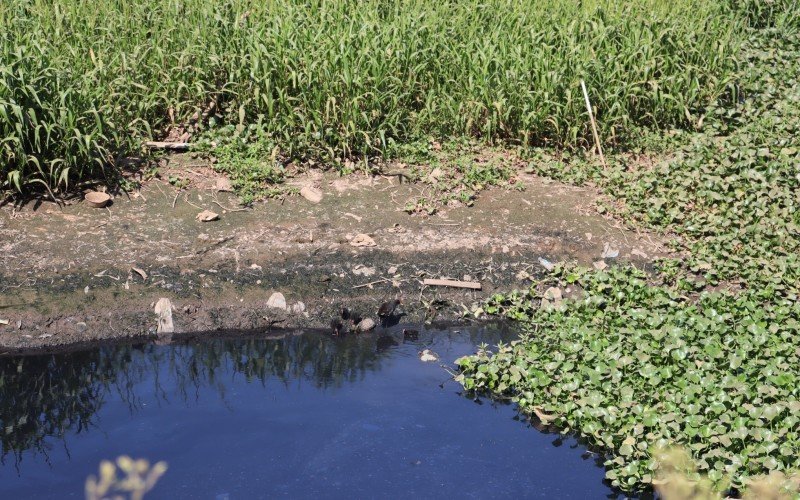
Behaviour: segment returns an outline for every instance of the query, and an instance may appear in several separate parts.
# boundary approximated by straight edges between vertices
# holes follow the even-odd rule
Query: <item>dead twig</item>
[[[600,140],[592,107],[589,98],[585,83],[582,79],[580,82],[587,109],[590,119],[594,138],[596,147],[598,152],[604,169],[608,168],[607,167],[603,152],[602,151]]]

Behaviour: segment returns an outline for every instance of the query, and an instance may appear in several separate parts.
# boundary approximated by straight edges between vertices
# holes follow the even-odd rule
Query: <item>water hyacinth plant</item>
[[[741,77],[743,99],[713,107],[703,130],[683,136],[668,160],[642,166],[625,157],[615,158],[605,171],[586,161],[564,169],[542,164],[540,174],[580,183],[590,179],[615,200],[607,209],[630,224],[670,233],[677,258],[662,260],[654,272],[646,273],[626,265],[603,271],[562,267],[524,291],[494,296],[482,309],[518,321],[529,333],[520,341],[460,359],[460,380],[467,390],[511,397],[527,412],[567,432],[574,432],[606,452],[607,479],[624,490],[649,489],[662,466],[652,447],[679,445],[688,453],[712,495],[748,493],[756,477],[767,475],[790,497],[800,496],[797,472],[800,468],[800,281],[797,258],[800,247],[800,133],[800,66],[793,64],[800,56],[800,4],[780,2],[781,9],[768,9],[760,2],[749,2],[753,30],[739,57],[747,63]],[[554,307],[539,307],[548,287],[571,288],[579,297]]]

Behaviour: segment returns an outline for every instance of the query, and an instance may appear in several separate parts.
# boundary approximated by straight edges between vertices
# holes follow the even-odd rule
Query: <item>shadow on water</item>
[[[163,487],[183,495],[206,491],[186,478],[213,464],[208,481],[225,487],[245,498],[260,490],[250,490],[232,477],[252,467],[244,458],[229,458],[221,472],[215,456],[259,455],[265,461],[264,450],[251,446],[268,441],[273,470],[252,472],[270,478],[272,494],[320,495],[326,497],[379,490],[423,494],[434,491],[407,481],[452,482],[452,489],[478,492],[492,482],[485,479],[471,486],[460,475],[497,469],[497,484],[504,481],[507,494],[518,494],[531,484],[538,485],[510,454],[518,453],[522,460],[547,459],[563,442],[580,449],[575,439],[558,437],[551,447],[552,436],[524,429],[511,406],[492,403],[492,415],[459,395],[458,387],[437,363],[421,363],[417,353],[428,347],[438,352],[445,366],[484,343],[491,345],[510,340],[514,334],[499,328],[439,329],[406,332],[399,326],[364,335],[335,338],[316,332],[273,338],[237,335],[201,341],[184,341],[165,346],[150,344],[117,344],[73,352],[0,358],[0,484],[0,491],[35,498],[52,498],[54,491],[79,491],[83,480],[108,453],[148,453],[153,460],[168,459],[171,465]],[[603,472],[594,465],[574,465],[590,456],[573,451],[570,456],[559,454],[566,467],[578,467],[592,477],[590,490],[608,495],[611,491],[601,483]],[[542,492],[570,494],[543,477]],[[376,475],[371,464],[395,463],[393,468]],[[336,477],[358,470],[370,471],[347,479]],[[424,462],[428,469],[405,469]],[[32,490],[30,477],[42,478]],[[273,427],[253,424],[257,422],[271,422]],[[544,452],[536,443],[549,443]],[[296,473],[295,484],[286,478]],[[528,448],[522,440],[534,440]]]

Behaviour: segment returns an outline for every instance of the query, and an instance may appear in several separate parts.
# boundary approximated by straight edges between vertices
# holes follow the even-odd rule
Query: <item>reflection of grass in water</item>
[[[223,399],[232,374],[242,374],[249,384],[258,380],[264,387],[271,378],[284,385],[298,379],[309,381],[318,389],[336,388],[359,380],[368,372],[380,369],[382,355],[377,348],[377,335],[332,340],[324,335],[306,334],[277,339],[239,338],[165,347],[146,345],[122,345],[105,347],[89,351],[37,356],[0,358],[0,457],[0,463],[5,463],[6,455],[13,454],[18,465],[24,452],[31,451],[47,456],[53,439],[60,440],[71,433],[81,433],[95,425],[95,416],[101,410],[109,396],[115,394],[134,411],[141,406],[142,383],[151,378],[154,385],[151,393],[168,404],[170,398],[185,401],[197,399],[202,388],[213,388]],[[476,330],[469,333],[469,340],[476,344],[483,341],[495,342],[500,339],[490,332]],[[465,340],[464,334],[443,331],[435,333],[438,343],[457,338]]]

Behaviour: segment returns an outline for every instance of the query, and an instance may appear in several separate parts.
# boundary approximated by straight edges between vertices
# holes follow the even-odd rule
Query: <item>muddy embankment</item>
[[[630,260],[644,264],[665,251],[656,237],[626,231],[590,210],[597,193],[524,176],[525,191],[496,189],[483,192],[472,207],[448,207],[428,218],[403,212],[406,201],[421,194],[425,187],[399,183],[396,178],[353,176],[343,178],[316,174],[294,179],[294,183],[318,186],[324,197],[317,204],[299,196],[256,204],[253,209],[240,210],[232,193],[217,192],[214,181],[194,183],[189,190],[179,190],[162,180],[149,181],[139,193],[116,196],[110,208],[93,209],[80,202],[60,208],[54,204],[5,205],[0,211],[0,354],[58,348],[105,339],[157,337],[154,304],[162,297],[172,301],[175,334],[238,330],[272,330],[327,327],[343,306],[375,318],[380,303],[397,297],[404,301],[402,323],[458,320],[467,307],[493,293],[526,286],[531,277],[545,273],[539,258],[555,262],[565,260],[590,265],[606,255],[605,261]],[[425,277],[481,282],[481,290],[425,286]],[[286,298],[287,308],[267,307],[268,298],[277,291]],[[203,209],[217,212],[219,220],[203,223],[195,218]],[[360,234],[369,235],[375,246],[354,246]]]

